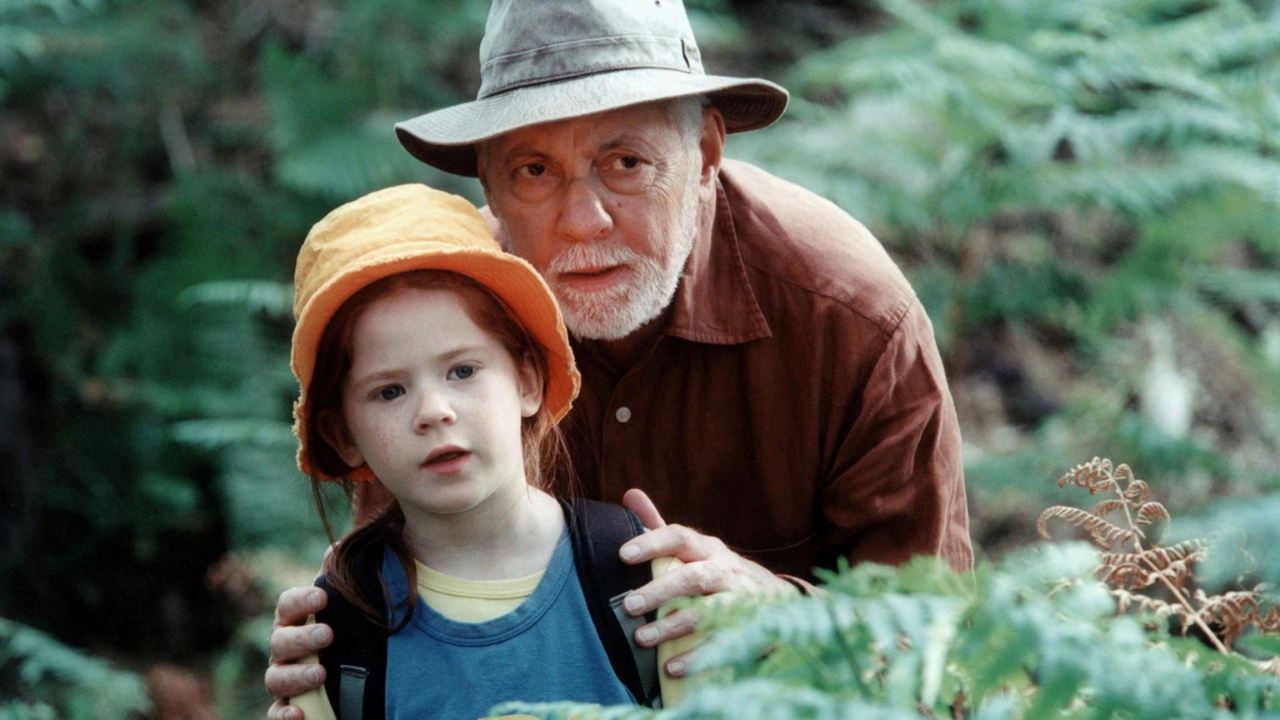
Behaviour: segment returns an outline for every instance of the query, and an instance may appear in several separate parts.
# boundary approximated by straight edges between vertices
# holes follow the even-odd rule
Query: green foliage
[[[1263,466],[1279,466],[1280,356],[1264,333],[1280,336],[1280,95],[1280,27],[1275,2],[1157,0],[1056,2],[965,0],[937,3],[885,0],[879,4],[891,20],[883,32],[849,38],[798,60],[786,81],[794,103],[777,129],[731,141],[730,150],[828,196],[870,226],[905,267],[935,325],[971,449],[965,465],[975,511],[985,522],[1026,524],[1019,497],[1040,492],[1028,477],[1051,475],[1065,458],[1103,454],[1122,455],[1154,473],[1203,480],[1208,489],[1179,496],[1190,503],[1226,486],[1268,484]],[[1179,401],[1150,367],[1157,355],[1188,381]],[[1173,328],[1169,352],[1154,348],[1151,332],[1156,325]],[[964,403],[995,386],[1000,404],[990,410]],[[1042,394],[1044,409],[1020,414],[1016,406]],[[1180,404],[1189,421],[1169,422]]]
[[[899,570],[867,565],[827,576],[826,594],[766,605],[747,599],[727,608],[715,603],[699,604],[699,616],[710,617],[713,631],[695,657],[695,671],[703,672],[684,704],[667,711],[558,704],[538,705],[511,703],[497,709],[503,712],[527,712],[543,718],[721,718],[955,717],[996,718],[1187,718],[1272,716],[1280,699],[1280,678],[1264,673],[1244,657],[1218,655],[1197,641],[1169,636],[1162,623],[1114,616],[1115,604],[1104,588],[1087,580],[1098,563],[1098,553],[1082,545],[1044,545],[1016,553],[998,566],[984,565],[972,576],[957,577],[932,560],[919,559]]]
[[[1265,498],[1248,500],[1230,499],[1217,502],[1190,518],[1182,518],[1172,530],[1175,539],[1199,536],[1224,538],[1224,551],[1211,553],[1203,565],[1201,580],[1209,588],[1220,589],[1235,585],[1242,579],[1248,584],[1262,583],[1271,588],[1280,587],[1280,529],[1275,520],[1280,512],[1280,499],[1273,495]]]
[[[141,677],[113,667],[106,662],[62,644],[46,634],[0,617],[0,689],[5,699],[0,702],[0,718],[8,720],[126,720],[139,717],[151,709]],[[9,674],[18,681],[17,687],[8,687],[13,681],[5,678]]]
[[[205,569],[229,552],[290,552],[302,583],[325,546],[306,480],[294,468],[290,410],[296,390],[288,365],[293,257],[309,226],[335,205],[383,185],[421,181],[483,201],[477,184],[422,167],[397,145],[392,123],[470,97],[487,1],[341,0],[329,3],[12,0],[0,4],[0,168],[0,343],[19,352],[31,477],[6,480],[32,496],[36,515],[16,519],[38,541],[0,590],[24,617],[81,645],[146,656],[213,657],[212,690],[225,717],[261,714],[266,611],[248,602],[239,628],[227,612],[194,617],[210,600]],[[829,196],[875,230],[907,272],[934,322],[960,409],[975,537],[994,556],[1018,543],[1061,466],[1096,453],[1126,458],[1155,475],[1174,478],[1169,507],[1180,510],[1232,495],[1174,528],[1198,534],[1238,522],[1246,526],[1248,555],[1209,557],[1210,578],[1280,582],[1272,494],[1280,483],[1280,165],[1280,11],[1273,0],[959,0],[882,2],[883,15],[830,3],[787,5],[786,16],[870,20],[867,34],[781,32],[768,4],[734,17],[753,3],[688,0],[709,70],[783,78],[794,98],[779,127],[730,140],[729,156],[750,159]],[[976,590],[926,572],[864,568],[831,581],[840,599],[765,615],[719,670],[741,677],[700,689],[679,712],[711,718],[736,705],[766,717],[919,716],[907,697],[927,697],[938,715],[960,681],[983,690],[971,717],[1081,715],[1110,706],[1123,716],[1138,691],[1053,653],[1168,668],[1169,657],[1185,658],[1200,673],[1185,687],[1142,688],[1182,700],[1187,714],[1226,692],[1248,702],[1250,678],[1179,641],[1029,598],[1013,566],[980,572]],[[1189,427],[1171,431],[1148,384],[1153,356],[1194,377]],[[66,717],[63,680],[11,693],[0,673],[0,718]],[[914,645],[848,657],[818,642],[829,631],[855,649],[903,633]],[[796,645],[753,665],[750,649],[786,635]],[[1043,408],[1017,416],[1011,406],[1044,394]],[[1002,361],[1027,379],[1011,386],[993,368]],[[1167,327],[1173,350],[1156,352],[1154,327]],[[1075,618],[1056,629],[1040,627],[1045,614]],[[991,390],[999,397],[989,414],[973,399]],[[649,716],[635,708],[602,710],[610,717]],[[196,643],[173,639],[212,625]],[[803,54],[794,68],[770,64]]]

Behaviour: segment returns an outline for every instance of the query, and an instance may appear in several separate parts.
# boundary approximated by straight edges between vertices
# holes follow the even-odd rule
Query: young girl
[[[320,481],[339,481],[349,492],[354,483],[378,480],[396,499],[387,512],[343,538],[325,562],[325,581],[371,622],[385,629],[385,683],[380,689],[387,717],[478,718],[501,700],[568,700],[613,704],[635,701],[614,673],[585,603],[562,505],[547,492],[547,476],[560,440],[554,425],[568,410],[580,384],[561,317],[547,286],[528,263],[501,251],[475,209],[465,200],[415,184],[377,192],[336,209],[313,228],[300,251],[295,278],[295,327],[292,362],[302,390],[295,408],[299,468],[311,476],[318,499]],[[335,717],[328,693],[321,690],[293,700],[310,720]],[[361,713],[349,711],[344,687],[342,720]],[[339,680],[363,684],[363,674]],[[345,640],[337,627],[334,648]]]

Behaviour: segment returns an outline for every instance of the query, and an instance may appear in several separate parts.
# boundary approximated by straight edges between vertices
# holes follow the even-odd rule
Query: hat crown
[[[477,98],[485,98],[521,87],[600,73],[642,68],[658,68],[704,75],[699,52],[682,0],[571,0],[552,3],[546,0],[493,0],[480,50],[482,84]]]
[[[370,256],[402,249],[406,253],[425,253],[425,242],[438,251],[473,249],[500,252],[500,247],[493,238],[478,211],[464,198],[418,184],[408,184],[379,190],[338,207],[313,226],[299,251],[295,269],[294,318],[300,317],[314,295],[336,279],[350,273]]]

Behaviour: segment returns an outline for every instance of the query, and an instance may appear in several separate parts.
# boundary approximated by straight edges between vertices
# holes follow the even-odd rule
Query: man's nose
[[[435,425],[451,425],[456,419],[456,415],[444,392],[429,391],[422,394],[417,404],[414,425],[415,431],[421,433]]]
[[[565,191],[557,228],[563,237],[576,242],[587,242],[607,236],[612,228],[612,218],[605,206],[603,198],[594,179],[585,178],[571,180]]]

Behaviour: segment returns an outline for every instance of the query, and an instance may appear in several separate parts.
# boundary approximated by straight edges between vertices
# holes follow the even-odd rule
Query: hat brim
[[[767,80],[696,74],[656,68],[620,70],[513,89],[504,93],[422,115],[395,125],[397,138],[412,155],[423,162],[450,173],[470,177],[477,177],[476,144],[519,128],[578,117],[654,101],[704,95],[722,112],[728,133],[749,131],[769,126],[783,114],[789,97],[785,89]]]

